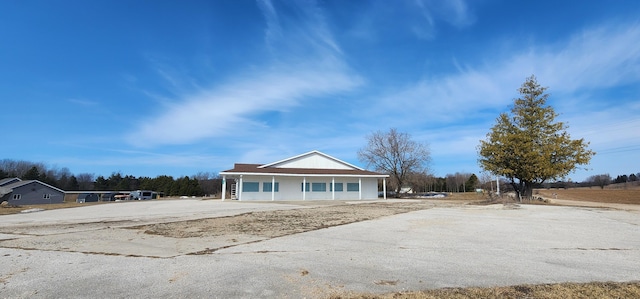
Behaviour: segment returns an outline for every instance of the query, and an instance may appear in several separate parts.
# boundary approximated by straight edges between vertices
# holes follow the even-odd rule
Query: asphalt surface
[[[515,209],[505,208],[501,205],[436,208],[233,246],[203,255],[180,255],[168,257],[153,257],[83,253],[41,249],[45,244],[35,244],[33,248],[10,248],[5,244],[33,236],[6,232],[40,224],[44,236],[54,236],[57,232],[45,230],[49,223],[93,223],[96,217],[115,224],[133,221],[149,223],[235,214],[247,211],[297,208],[296,204],[250,203],[225,203],[213,201],[158,201],[132,204],[98,206],[6,216],[0,216],[0,240],[0,298],[166,298],[170,297],[243,298],[320,298],[349,291],[378,293],[446,287],[491,286],[537,283],[640,280],[640,219],[638,211],[624,211],[611,209],[524,205]],[[62,234],[86,233],[89,237],[83,241],[91,244],[91,228],[85,230],[71,225]],[[142,252],[153,249],[149,244],[131,244]]]

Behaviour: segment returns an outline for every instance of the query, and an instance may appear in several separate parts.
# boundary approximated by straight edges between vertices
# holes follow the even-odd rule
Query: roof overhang
[[[316,174],[310,173],[306,174],[302,173],[277,173],[259,172],[261,173],[253,172],[220,172],[219,175],[238,176],[242,175],[253,176],[268,176],[291,177],[336,177],[373,178],[386,178],[390,175],[382,174]]]

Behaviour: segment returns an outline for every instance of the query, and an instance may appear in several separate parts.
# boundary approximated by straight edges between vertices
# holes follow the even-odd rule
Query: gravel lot
[[[379,293],[395,291],[458,286],[491,286],[530,283],[640,280],[640,218],[637,210],[624,211],[611,209],[546,206],[477,206],[445,201],[314,202],[259,203],[186,200],[119,203],[15,215],[0,216],[0,294],[7,298],[43,297],[87,298],[141,297],[298,298],[319,298],[350,291]]]

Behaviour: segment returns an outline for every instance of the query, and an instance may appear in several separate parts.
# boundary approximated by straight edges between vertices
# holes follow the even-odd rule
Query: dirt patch
[[[207,237],[237,235],[249,235],[270,238],[283,236],[335,226],[374,219],[387,216],[432,208],[436,205],[432,202],[420,201],[392,203],[346,204],[322,207],[247,213],[230,217],[224,217],[145,225],[129,227],[129,229],[142,230],[145,234],[160,235],[165,237],[180,238]]]
[[[398,298],[425,299],[438,298],[443,299],[454,298],[458,299],[463,298],[469,299],[482,298],[640,298],[640,282],[593,282],[591,283],[565,283],[553,284],[525,285],[485,288],[472,287],[468,288],[449,288],[412,292],[400,292],[381,295],[356,293],[335,295],[328,297],[332,299],[385,299]]]

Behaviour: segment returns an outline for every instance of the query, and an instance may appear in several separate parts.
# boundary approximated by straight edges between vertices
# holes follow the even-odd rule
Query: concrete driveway
[[[640,280],[640,218],[638,212],[606,209],[547,206],[522,206],[516,209],[503,209],[502,205],[440,207],[234,246],[204,255],[181,255],[168,258],[157,258],[9,248],[3,245],[11,240],[0,241],[0,295],[10,298],[88,298],[141,297],[145,298],[192,297],[236,298],[321,298],[333,294],[350,291],[379,293],[442,287],[488,286],[536,283]],[[294,204],[203,202],[180,208],[171,203],[162,208],[164,202],[148,202],[145,214],[121,214],[124,219],[107,215],[101,216],[112,221],[138,219],[151,222],[160,219],[178,219],[194,217],[204,209],[211,209],[211,213],[234,213],[244,209],[265,209],[296,208]],[[69,222],[82,222],[93,206],[61,212]],[[0,229],[25,225],[18,215],[0,217]],[[56,221],[54,216],[42,214],[43,224]],[[28,216],[32,225],[39,220],[35,213]]]

